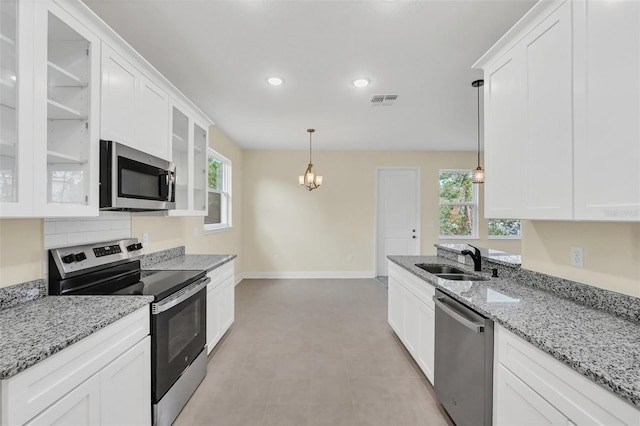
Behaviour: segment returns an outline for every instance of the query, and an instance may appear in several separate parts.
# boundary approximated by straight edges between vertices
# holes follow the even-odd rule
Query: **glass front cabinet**
[[[172,161],[176,167],[176,210],[169,211],[170,216],[205,216],[207,211],[206,173],[207,169],[206,157],[208,138],[207,127],[197,123],[193,117],[186,113],[187,109],[174,103],[171,109],[172,113]]]
[[[56,4],[48,1],[0,1],[2,22],[1,39],[2,96],[0,134],[1,139],[0,150],[0,217],[96,216],[98,212],[98,145],[99,58],[100,40],[75,18]]]

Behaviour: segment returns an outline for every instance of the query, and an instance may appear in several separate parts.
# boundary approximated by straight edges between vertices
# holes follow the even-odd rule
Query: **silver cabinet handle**
[[[197,285],[173,299],[162,302],[152,304],[152,314],[155,315],[168,310],[177,305],[183,302],[193,296],[200,291],[205,288],[210,281],[210,277],[204,277],[199,281]],[[179,290],[178,294],[181,292]]]
[[[484,325],[475,323],[475,322],[469,320],[462,315],[458,312],[441,301],[445,299],[441,297],[436,297],[434,294],[433,300],[438,308],[439,308],[458,322],[476,333],[480,333],[484,332]]]

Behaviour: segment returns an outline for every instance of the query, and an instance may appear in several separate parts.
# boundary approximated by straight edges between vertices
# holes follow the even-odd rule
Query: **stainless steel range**
[[[206,338],[206,286],[210,280],[203,271],[142,271],[140,265],[140,259],[144,254],[142,245],[135,239],[122,240],[54,249],[49,251],[49,295],[150,295],[155,297],[151,306],[152,384],[153,419],[155,425],[171,425],[207,373]]]

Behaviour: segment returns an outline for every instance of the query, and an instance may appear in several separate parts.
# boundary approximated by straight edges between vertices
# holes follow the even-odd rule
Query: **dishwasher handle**
[[[433,300],[437,307],[450,316],[458,322],[476,333],[480,333],[484,332],[484,324],[478,324],[466,318],[461,314],[447,304],[443,303],[444,297],[438,297],[434,295]]]

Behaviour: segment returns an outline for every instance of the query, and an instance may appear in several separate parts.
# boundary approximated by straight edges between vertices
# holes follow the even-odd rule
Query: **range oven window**
[[[178,304],[166,310],[152,315],[152,344],[154,348],[152,352],[152,397],[156,403],[167,391],[205,347],[206,341],[206,287],[197,293]]]
[[[164,187],[161,177],[163,177],[159,168],[145,164],[123,157],[118,157],[118,163],[119,183],[118,192],[120,197],[161,200],[165,199],[167,190]]]
[[[176,356],[180,354],[198,335],[202,331],[200,328],[203,323],[202,319],[200,315],[201,310],[200,308],[201,300],[199,299],[194,303],[188,305],[181,311],[170,319],[168,323],[168,361],[172,362]]]

